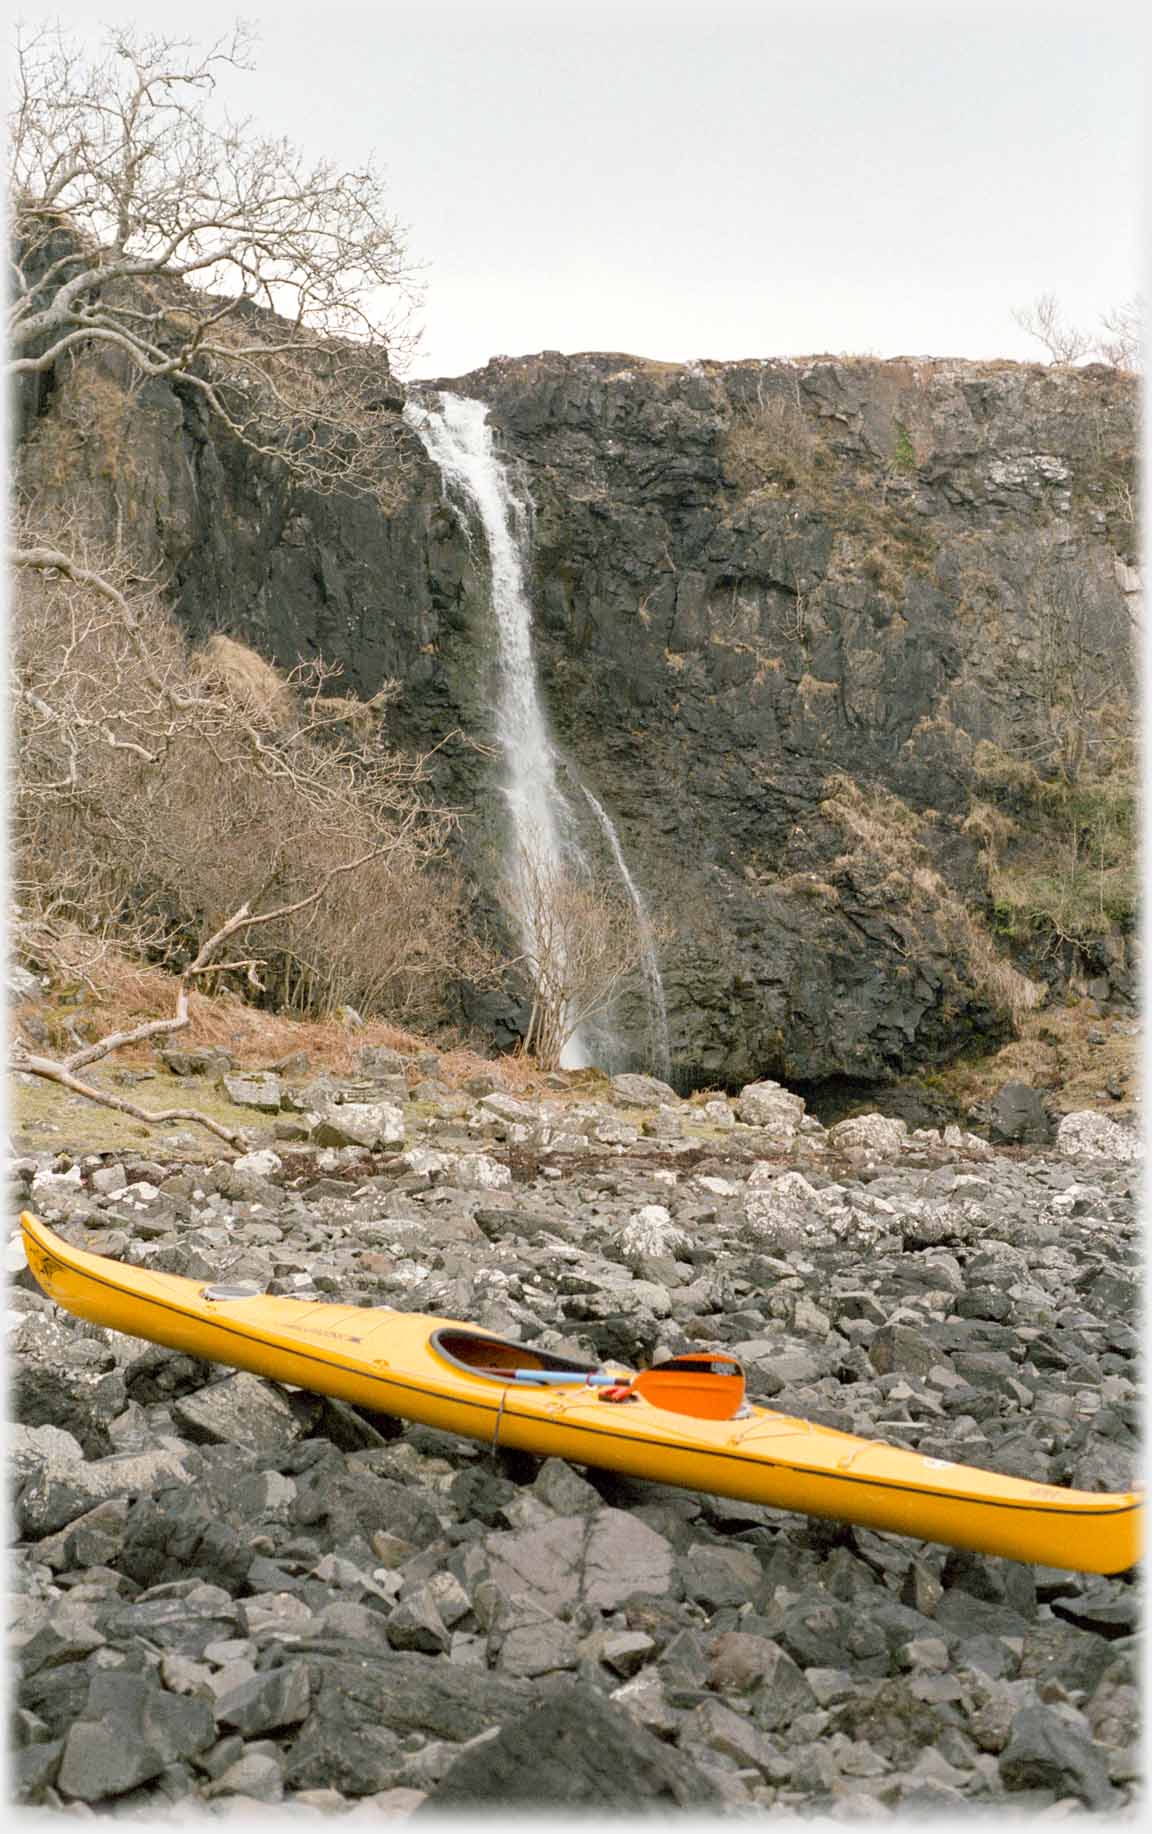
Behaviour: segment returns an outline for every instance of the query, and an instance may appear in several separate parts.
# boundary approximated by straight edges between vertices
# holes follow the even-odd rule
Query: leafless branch
[[[87,62],[60,31],[42,29],[17,35],[9,183],[13,255],[8,324],[13,374],[40,373],[80,354],[103,350],[146,378],[179,378],[248,447],[283,463],[314,490],[363,492],[389,500],[395,491],[401,435],[392,371],[412,342],[409,323],[418,292],[401,227],[387,209],[384,185],[372,168],[345,172],[326,162],[310,165],[295,148],[231,119],[216,103],[216,79],[223,68],[250,68],[251,40],[241,31],[205,50],[141,30],[111,32],[101,57]]]

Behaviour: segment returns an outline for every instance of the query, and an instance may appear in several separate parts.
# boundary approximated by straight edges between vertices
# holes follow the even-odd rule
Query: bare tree
[[[1060,366],[1072,366],[1087,357],[1120,369],[1135,371],[1141,367],[1144,341],[1146,309],[1142,295],[1138,294],[1100,315],[1100,334],[1094,334],[1068,323],[1057,299],[1051,293],[1040,295],[1030,306],[1013,308],[1012,317],[1023,330],[1042,344],[1048,353],[1050,362]]]
[[[586,1022],[609,1009],[623,982],[641,965],[650,939],[640,933],[633,904],[620,890],[580,865],[551,862],[540,847],[521,846],[513,878],[516,890],[510,894],[510,911],[526,939],[522,959],[531,985],[532,1007],[523,1047],[545,1070],[559,1067],[565,1047]]]
[[[109,32],[104,57],[89,63],[58,29],[45,27],[19,36],[12,82],[10,189],[12,371],[17,375],[42,372],[83,351],[116,353],[140,378],[178,379],[195,390],[238,440],[286,465],[311,488],[388,494],[394,487],[398,423],[388,361],[401,345],[415,288],[401,230],[387,210],[382,182],[371,168],[344,172],[325,162],[311,165],[288,142],[263,138],[216,106],[216,82],[228,70],[249,68],[250,41],[243,27],[208,50],[132,28]]]
[[[1030,336],[1038,340],[1048,352],[1050,361],[1054,364],[1066,366],[1075,364],[1087,354],[1093,344],[1091,338],[1065,320],[1062,308],[1053,294],[1041,294],[1030,306],[1013,308],[1012,316],[1018,325]]]
[[[1115,581],[1069,562],[1056,562],[1037,574],[1027,599],[1036,657],[1035,696],[1042,730],[1025,749],[1038,763],[1053,766],[1067,785],[1076,785],[1090,763],[1108,762],[1119,741],[1131,736],[1136,664],[1132,616]]]
[[[1102,315],[1100,321],[1105,335],[1097,342],[1101,359],[1114,367],[1136,372],[1142,367],[1147,315],[1145,299],[1138,293],[1131,298]]]

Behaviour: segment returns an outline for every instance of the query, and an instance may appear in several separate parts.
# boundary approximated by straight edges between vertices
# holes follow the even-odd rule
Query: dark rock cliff
[[[484,399],[533,505],[537,635],[543,693],[561,749],[614,818],[634,876],[670,934],[662,954],[675,1058],[701,1080],[888,1078],[1003,1035],[1020,990],[991,931],[990,875],[1022,773],[1060,774],[1077,720],[1086,745],[1115,745],[1130,696],[1127,601],[1133,591],[1135,386],[1118,372],[954,361],[841,359],[664,365],[621,355],[501,359],[447,387]],[[163,567],[190,631],[227,630],[284,665],[320,652],[365,696],[389,676],[403,683],[398,736],[415,745],[490,734],[492,648],[482,549],[413,438],[402,501],[388,514],[367,503],[311,495],[215,431],[192,394],[153,382],[131,393],[108,362],[86,359],[27,404],[21,478],[48,512],[84,493],[109,535],[131,539],[145,567]],[[436,789],[464,809],[463,844],[481,881],[494,872],[496,761],[455,742],[436,757]],[[1104,927],[1084,954],[1063,946],[1021,957],[1034,977],[1080,969],[1115,999],[1132,990],[1123,924]],[[516,1008],[490,1001],[474,1009],[498,1044],[512,1039]],[[1061,672],[1087,674],[1092,690],[1070,707]],[[636,991],[623,1019],[642,1034],[642,995]]]

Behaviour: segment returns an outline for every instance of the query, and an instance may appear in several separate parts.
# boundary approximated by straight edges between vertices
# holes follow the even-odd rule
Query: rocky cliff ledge
[[[672,934],[663,956],[674,1053],[685,1075],[733,1084],[763,1074],[807,1084],[842,1076],[883,1081],[1002,1036],[1030,989],[1008,966],[1010,951],[1034,984],[1078,975],[1107,1000],[1130,995],[1122,818],[1113,806],[1094,922],[1061,920],[1039,879],[1076,869],[1084,793],[1099,797],[1123,762],[1129,711],[1136,391],[1131,378],[1109,369],[1056,370],[1009,363],[825,358],[669,365],[619,355],[543,355],[493,363],[444,387],[483,398],[533,502],[537,632],[544,692],[559,742],[615,820],[636,879]],[[284,664],[321,651],[366,695],[387,675],[402,681],[404,739],[436,741],[451,727],[482,739],[490,732],[490,636],[482,553],[414,440],[404,497],[394,511],[305,493],[212,430],[180,390],[153,383],[130,397],[106,363],[86,360],[32,406],[22,474],[44,501],[84,483],[106,520],[167,571],[191,630],[227,629]],[[480,818],[464,826],[476,876],[491,874],[494,760],[451,746],[440,756],[438,789]],[[473,1008],[496,1043],[511,1041],[518,1016],[512,1002]]]

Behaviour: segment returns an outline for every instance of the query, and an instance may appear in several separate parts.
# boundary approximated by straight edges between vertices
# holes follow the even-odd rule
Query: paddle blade
[[[630,1389],[654,1406],[696,1418],[721,1420],[733,1418],[744,1400],[745,1380],[742,1367],[736,1359],[725,1354],[710,1352],[676,1357],[638,1374],[630,1384]]]

